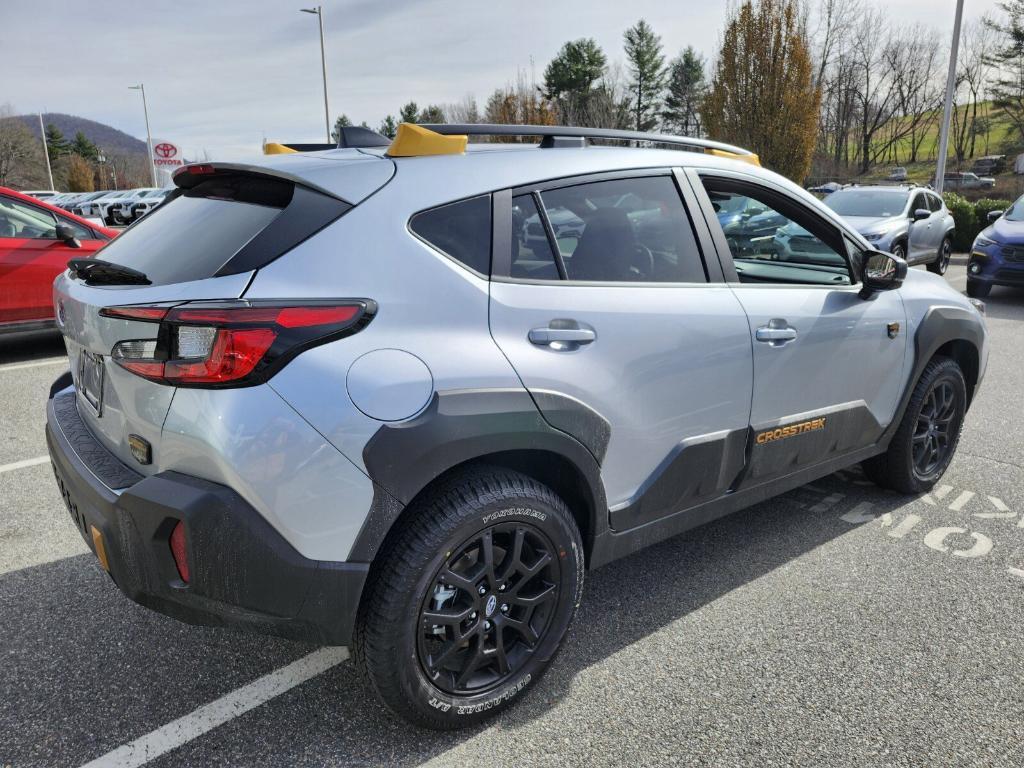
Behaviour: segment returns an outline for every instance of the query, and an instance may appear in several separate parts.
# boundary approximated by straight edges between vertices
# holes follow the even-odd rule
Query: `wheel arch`
[[[598,462],[590,451],[574,437],[549,425],[539,413],[532,399],[525,390],[463,390],[437,393],[424,413],[407,423],[382,426],[364,446],[363,460],[375,487],[374,502],[347,559],[356,562],[372,562],[409,517],[418,513],[427,494],[451,478],[482,466],[495,466],[520,472],[551,487],[566,503],[579,527],[588,563],[595,539],[607,531],[607,506]]]

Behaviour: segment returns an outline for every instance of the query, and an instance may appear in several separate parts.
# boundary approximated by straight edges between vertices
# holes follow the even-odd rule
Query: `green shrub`
[[[976,236],[981,228],[978,223],[974,205],[963,197],[953,192],[947,192],[942,196],[955,221],[955,235],[953,243],[954,250],[959,252],[968,251],[971,247]]]
[[[974,206],[976,219],[979,232],[989,225],[988,216],[989,212],[994,211],[1004,211],[1012,205],[1012,201],[1008,200],[983,198],[975,202]]]

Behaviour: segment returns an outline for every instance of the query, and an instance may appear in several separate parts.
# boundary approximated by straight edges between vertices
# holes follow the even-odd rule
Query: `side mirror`
[[[82,246],[75,236],[74,231],[69,225],[62,223],[58,223],[55,230],[57,239],[63,242],[70,247],[75,248],[79,248]]]
[[[861,298],[870,298],[875,292],[893,290],[901,286],[906,277],[908,269],[906,261],[890,253],[879,251],[866,251],[863,255],[863,288],[860,294]]]
[[[987,217],[988,221],[993,222],[997,220],[1002,217],[1005,211],[1000,210],[996,210],[988,212]]]
[[[913,213],[913,221],[921,221],[927,219],[931,216],[931,211],[927,209],[916,209]]]

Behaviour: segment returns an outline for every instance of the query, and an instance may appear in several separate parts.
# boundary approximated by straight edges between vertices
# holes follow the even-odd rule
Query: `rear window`
[[[488,276],[490,271],[491,235],[491,205],[490,196],[484,195],[422,212],[413,216],[409,226],[414,233],[431,245],[465,266],[483,276]]]
[[[217,176],[182,192],[113,240],[98,254],[99,258],[140,271],[155,285],[190,281],[212,277],[237,253],[276,219],[292,199],[294,184],[273,179],[236,176]]]

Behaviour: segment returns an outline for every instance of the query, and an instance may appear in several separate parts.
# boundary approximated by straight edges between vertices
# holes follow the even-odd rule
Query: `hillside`
[[[78,116],[59,113],[43,113],[44,124],[54,124],[69,141],[79,130],[101,149],[110,154],[129,155],[136,154],[146,156],[146,143],[117,129],[105,124]],[[38,117],[34,115],[22,115],[11,118],[22,122],[37,135],[39,131]]]

